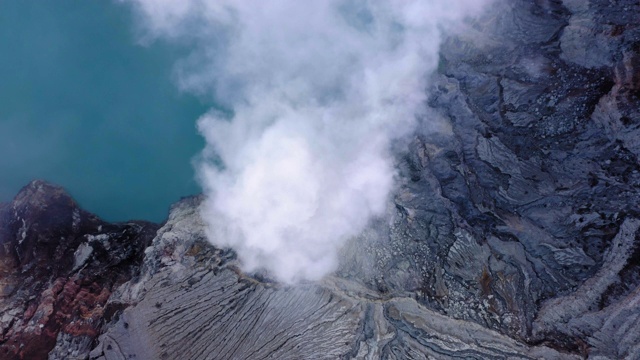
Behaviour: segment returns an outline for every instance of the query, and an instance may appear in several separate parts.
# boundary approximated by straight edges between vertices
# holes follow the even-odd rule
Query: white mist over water
[[[203,159],[196,165],[207,199],[202,212],[208,224],[210,241],[218,246],[229,246],[235,249],[246,271],[265,269],[278,280],[288,282],[319,279],[336,268],[338,251],[345,241],[361,232],[372,217],[383,214],[394,183],[394,169],[389,147],[391,142],[411,133],[425,106],[428,75],[436,69],[442,28],[454,26],[465,17],[479,12],[482,2],[475,0],[381,0],[255,1],[223,0],[132,0],[142,15],[145,42],[160,38],[191,45],[194,51],[176,67],[177,82],[183,90],[210,95],[233,111],[231,115],[213,111],[198,119],[198,128],[207,141]]]

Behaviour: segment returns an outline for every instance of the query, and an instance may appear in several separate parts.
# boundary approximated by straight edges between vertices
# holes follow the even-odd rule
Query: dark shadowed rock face
[[[405,183],[395,200],[397,210],[392,228],[383,225],[356,245],[368,244],[369,252],[363,256],[352,250],[356,265],[344,265],[342,275],[363,278],[368,286],[379,291],[415,297],[422,305],[452,317],[472,321],[529,343],[544,343],[564,351],[585,355],[606,355],[614,358],[639,356],[637,347],[640,331],[629,312],[639,315],[637,304],[623,311],[618,306],[636,301],[640,270],[636,237],[640,183],[640,133],[639,64],[640,24],[640,4],[636,1],[505,1],[443,45],[440,71],[429,94],[433,115],[451,118],[452,129],[449,135],[429,133],[427,118],[424,132],[415,137],[401,166]],[[622,314],[608,320],[613,328],[625,328],[625,338],[616,339],[622,345],[596,349],[591,347],[605,345],[596,331],[611,314]],[[577,290],[585,303],[577,307],[572,303]],[[570,309],[575,312],[562,317],[548,315]],[[592,281],[598,284],[587,291]]]
[[[379,220],[342,250],[340,270],[321,282],[288,287],[242,273],[232,251],[209,246],[198,210],[201,198],[188,198],[176,204],[162,228],[147,223],[107,224],[81,210],[61,189],[36,181],[25,188],[11,204],[0,205],[0,358],[103,359],[381,359],[580,359],[640,359],[640,85],[640,4],[636,1],[575,0],[513,1],[497,2],[487,15],[444,42],[439,73],[434,75],[429,104],[432,115],[450,119],[451,130],[435,133],[429,129],[429,117],[397,162],[403,183],[388,209],[388,217]]]
[[[511,1],[498,4],[488,15],[449,39],[443,46],[440,71],[431,90],[430,104],[435,114],[451,118],[452,130],[449,137],[425,132],[415,138],[402,166],[406,184],[396,198],[397,216],[393,227],[370,241],[370,252],[376,259],[369,273],[362,273],[362,265],[371,255],[364,256],[356,267],[345,267],[344,274],[356,274],[373,288],[414,297],[424,306],[452,317],[472,321],[529,343],[541,343],[581,355],[640,358],[637,296],[640,273],[636,235],[640,184],[639,146],[640,112],[639,86],[640,4],[636,1]],[[617,330],[617,340],[604,340],[603,325]]]
[[[46,358],[57,342],[66,341],[69,345],[88,346],[97,338],[102,324],[109,315],[109,308],[105,306],[114,288],[130,279],[141,263],[144,249],[159,226],[143,222],[134,222],[123,224],[109,224],[78,208],[77,204],[60,188],[40,181],[34,181],[20,191],[12,203],[0,206],[0,322],[0,359],[31,359]]]

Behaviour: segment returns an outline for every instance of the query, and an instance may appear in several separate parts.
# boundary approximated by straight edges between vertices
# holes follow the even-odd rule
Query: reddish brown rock
[[[99,335],[105,312],[105,305],[115,287],[130,279],[137,270],[143,256],[143,252],[157,229],[158,225],[145,222],[133,222],[117,224],[109,224],[84,211],[60,188],[41,181],[34,181],[24,188],[11,203],[0,206],[0,314],[0,359],[45,359],[56,344],[57,339],[63,334],[75,337],[94,339]]]

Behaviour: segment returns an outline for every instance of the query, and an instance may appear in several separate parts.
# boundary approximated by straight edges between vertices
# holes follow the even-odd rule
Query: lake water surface
[[[172,82],[172,67],[182,50],[163,44],[154,44],[145,47],[137,44],[130,8],[116,2],[87,0],[25,1],[0,0],[0,201],[8,201],[29,181],[38,177],[65,187],[84,208],[110,221],[121,221],[130,219],[163,220],[166,216],[169,205],[181,197],[199,192],[190,160],[205,145],[195,128],[195,120],[208,109],[202,101],[188,94],[181,94]]]

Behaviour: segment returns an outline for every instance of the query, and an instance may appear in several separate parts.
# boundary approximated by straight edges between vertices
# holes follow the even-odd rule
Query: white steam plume
[[[206,139],[205,159],[197,165],[207,199],[202,215],[210,226],[210,241],[217,245],[234,247],[246,271],[265,269],[280,281],[317,280],[337,267],[337,251],[346,240],[362,231],[371,217],[382,214],[394,182],[394,170],[389,150],[390,142],[411,132],[425,104],[426,77],[437,67],[440,30],[480,10],[481,0],[322,0],[310,1],[294,0],[252,1],[230,0],[132,0],[142,15],[146,41],[161,38],[190,44],[195,50],[177,66],[177,79],[182,89],[210,95],[232,110],[232,115],[212,111],[198,120],[198,128]]]

